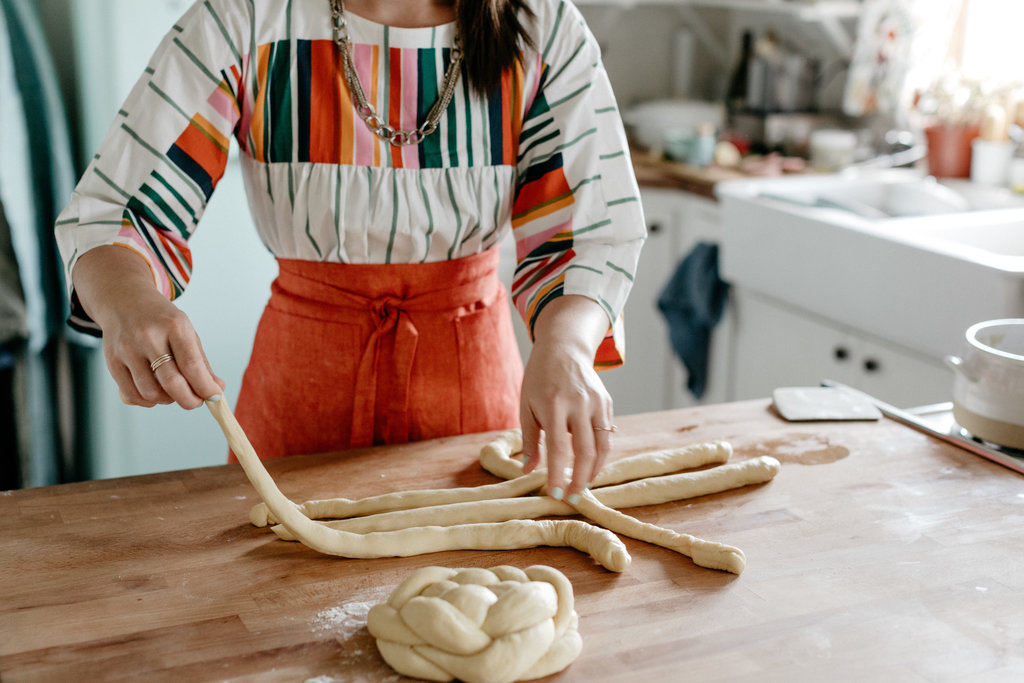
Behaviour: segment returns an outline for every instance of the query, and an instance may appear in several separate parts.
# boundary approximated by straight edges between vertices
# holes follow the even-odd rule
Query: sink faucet
[[[896,129],[889,129],[883,136],[883,141],[879,148],[879,153],[873,157],[853,164],[857,167],[876,167],[889,168],[908,167],[912,166],[926,156],[927,149],[926,145],[916,140],[914,135],[911,131]]]

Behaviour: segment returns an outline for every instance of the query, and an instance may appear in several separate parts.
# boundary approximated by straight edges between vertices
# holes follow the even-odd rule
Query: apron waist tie
[[[362,351],[354,385],[351,443],[352,449],[374,445],[377,406],[386,410],[387,417],[384,437],[387,443],[401,443],[409,440],[409,405],[410,385],[420,334],[413,320],[413,313],[445,314],[454,319],[483,305],[489,305],[505,291],[497,278],[498,252],[493,250],[454,261],[425,264],[380,266],[331,264],[320,273],[319,268],[326,265],[279,258],[280,272],[272,287],[275,296],[288,295],[289,308],[303,308],[306,301],[320,317],[325,314],[324,304],[341,320],[351,321],[353,313],[367,316],[374,327]],[[383,287],[388,293],[381,293],[371,284],[365,286],[358,282],[383,267],[399,276]],[[381,368],[382,357],[391,356],[389,368]]]
[[[386,296],[369,301],[369,308],[375,327],[362,354],[356,378],[352,424],[352,446],[357,448],[371,446],[373,442],[378,383],[378,365],[381,354],[381,345],[387,335],[394,333],[394,343],[392,355],[394,364],[384,391],[388,404],[387,439],[389,443],[400,443],[408,440],[409,425],[408,416],[408,399],[412,368],[418,342],[419,332],[402,306],[403,302],[395,297]]]

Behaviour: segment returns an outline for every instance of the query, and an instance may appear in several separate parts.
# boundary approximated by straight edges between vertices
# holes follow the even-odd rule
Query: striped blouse
[[[55,231],[68,274],[83,251],[111,243],[135,250],[149,262],[160,290],[172,299],[186,289],[193,261],[187,244],[227,164],[230,138],[236,139],[251,213],[261,240],[276,257],[355,264],[432,262],[475,254],[498,244],[510,229],[515,240],[517,264],[512,289],[514,303],[530,327],[545,304],[561,294],[581,294],[598,301],[617,322],[632,282],[645,231],[639,196],[617,107],[595,42],[577,9],[567,0],[529,0],[535,17],[523,20],[534,40],[518,67],[505,73],[500,90],[487,99],[472,91],[462,77],[436,131],[416,146],[397,147],[379,141],[356,114],[332,38],[328,0],[198,0],[165,37],[124,105],[57,222]],[[368,99],[394,128],[415,129],[436,99],[453,44],[455,23],[425,28],[394,28],[347,14],[355,64]],[[621,363],[620,325],[615,325],[614,344],[605,343],[598,365]],[[94,323],[74,304],[70,324],[99,333]]]

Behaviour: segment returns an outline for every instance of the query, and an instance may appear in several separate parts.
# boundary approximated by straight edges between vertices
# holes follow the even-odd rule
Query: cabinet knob
[[[866,358],[863,363],[863,368],[865,372],[872,373],[879,371],[881,367],[881,365],[879,361],[873,358]]]
[[[659,222],[653,222],[648,224],[647,228],[649,233],[657,233],[662,231],[662,224]]]
[[[834,348],[833,352],[835,360],[843,361],[849,358],[850,354],[848,349],[843,346],[838,346]]]

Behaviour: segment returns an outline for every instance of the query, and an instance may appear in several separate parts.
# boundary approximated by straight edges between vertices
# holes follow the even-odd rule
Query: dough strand
[[[486,469],[509,480],[496,484],[455,489],[397,492],[360,500],[338,499],[310,501],[299,506],[284,495],[262,464],[222,395],[206,401],[247,476],[264,502],[251,509],[250,520],[258,526],[276,523],[275,532],[283,538],[294,539],[321,553],[354,558],[409,556],[458,549],[517,549],[544,545],[570,547],[585,552],[610,571],[622,572],[632,561],[624,545],[612,531],[668,548],[690,557],[697,565],[739,574],[745,568],[745,557],[740,549],[645,523],[613,509],[663,503],[768,481],[780,471],[778,460],[765,456],[733,464],[725,464],[733,451],[727,442],[712,442],[632,456],[610,464],[596,477],[595,488],[572,505],[541,496],[524,496],[532,491],[542,491],[547,472],[542,470],[523,476],[521,463],[511,457],[521,449],[521,436],[515,429],[498,435],[481,449],[481,463]],[[577,513],[601,526],[578,520],[553,520],[536,518]],[[694,472],[665,474],[712,464],[719,466]],[[313,518],[342,517],[331,523],[315,522]]]
[[[207,401],[207,405],[219,424],[248,478],[275,517],[297,538],[305,545],[324,554],[358,558],[409,556],[456,549],[515,549],[545,545],[568,546],[587,553],[610,571],[621,572],[630,564],[630,557],[621,541],[608,531],[576,520],[513,521],[496,524],[473,524],[450,527],[420,526],[394,531],[358,534],[329,528],[312,520],[301,512],[298,506],[282,493],[259,459],[223,397]]]
[[[395,511],[360,517],[345,518],[351,501],[337,499],[344,502],[335,507],[330,500],[315,501],[321,519],[331,519],[322,523],[331,528],[358,533],[393,530],[422,525],[450,526],[467,523],[499,522],[516,519],[536,519],[542,517],[575,515],[578,511],[567,503],[544,496],[526,496],[517,498],[479,500]],[[769,481],[779,470],[779,462],[767,455],[758,458],[701,471],[662,476],[593,490],[594,497],[605,506],[616,509],[658,504],[712,494],[739,487]],[[297,541],[281,524],[271,528],[282,540]],[[307,503],[299,507],[308,511]]]
[[[313,519],[342,518],[357,517],[399,510],[422,508],[441,505],[521,496],[538,489],[543,483],[546,473],[535,472],[528,475],[495,484],[451,489],[430,489],[388,493],[357,500],[341,498],[308,501],[299,505],[300,510],[307,516]],[[278,523],[264,503],[259,503],[250,510],[250,520],[253,525],[260,527]]]
[[[605,528],[633,538],[664,547],[690,557],[698,566],[741,574],[746,564],[745,556],[740,549],[720,543],[708,541],[643,522],[601,504],[590,491],[585,491],[579,502],[574,506],[581,514]]]
[[[592,483],[593,488],[651,477],[712,464],[721,464],[727,462],[733,451],[728,442],[716,441],[688,445],[684,447],[647,452],[608,463],[598,474]],[[523,475],[523,463],[511,457],[522,450],[521,431],[511,430],[499,434],[481,450],[480,461],[483,468],[496,476],[506,479],[514,479]]]

